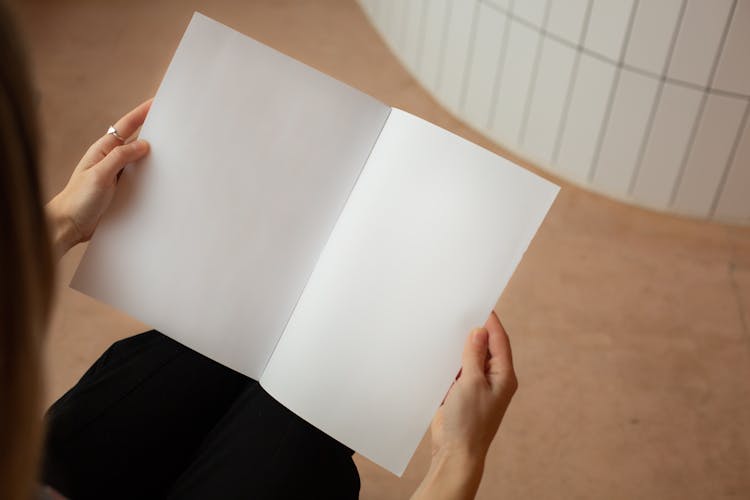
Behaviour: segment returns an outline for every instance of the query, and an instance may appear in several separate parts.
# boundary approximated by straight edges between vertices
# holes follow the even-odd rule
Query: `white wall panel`
[[[588,55],[582,55],[575,80],[568,114],[562,133],[560,149],[556,162],[557,168],[568,177],[578,182],[586,182],[594,156],[596,144],[596,140],[602,125],[608,101],[610,87],[614,79],[616,68]]]
[[[448,4],[449,0],[425,0],[428,6],[428,8],[425,16],[424,37],[421,47],[421,53],[420,64],[417,75],[418,79],[430,90],[434,92],[437,90],[438,76],[441,66],[443,51],[444,36],[447,25],[446,22],[450,13]]]
[[[686,150],[690,143],[690,137],[703,94],[701,91],[677,85],[667,83],[664,87],[655,115],[650,135],[647,139],[640,167],[632,185],[632,194],[635,199],[650,207],[661,208],[669,205],[674,185],[679,173]]]
[[[736,139],[744,111],[745,103],[737,99],[720,95],[709,95],[682,175],[676,187],[676,194],[672,207],[680,213],[702,216],[709,212],[723,172],[729,159],[732,147]]]
[[[673,56],[668,71],[669,76],[678,79],[699,85],[706,85],[720,45],[726,26],[731,7],[734,0],[690,0],[687,4],[680,31],[677,37]]]
[[[409,0],[398,0],[394,9],[396,13],[394,21],[395,43],[399,56],[402,60],[406,60],[403,55],[406,48],[406,37],[408,29]]]
[[[550,10],[547,25],[547,30],[552,33],[574,44],[578,44],[580,39],[584,23],[585,13],[589,3],[594,0],[550,0]]]
[[[511,5],[511,0],[486,0],[486,3],[489,5],[495,6],[506,11],[510,9]],[[522,0],[515,0],[518,1],[524,1]]]
[[[625,57],[626,63],[640,69],[644,69],[659,74],[663,72],[664,66],[674,34],[679,15],[685,0],[665,0],[651,1],[645,0],[638,3],[633,25],[633,31],[635,35],[630,38]]]
[[[388,0],[368,0],[368,2],[371,6],[371,12],[365,11],[366,13],[370,15],[370,19],[378,30],[378,31],[382,32],[384,28],[386,3],[388,3]]]
[[[542,27],[546,7],[547,7],[548,0],[516,0],[513,5],[513,13],[520,18],[528,22],[537,27]]]
[[[443,101],[453,112],[458,112],[461,101],[469,48],[475,15],[478,6],[476,1],[470,0],[451,0],[451,14],[446,35],[444,60],[438,93]]]
[[[621,197],[626,195],[636,162],[647,124],[657,91],[658,82],[651,78],[623,69],[621,72],[610,114],[604,134],[598,161],[594,166],[593,184],[608,193]]]
[[[404,0],[405,6],[404,10],[405,20],[404,18],[405,27],[403,37],[404,40],[402,52],[404,61],[412,72],[416,72],[422,41],[422,31],[424,19],[423,13],[424,3],[430,0]]]
[[[476,30],[475,47],[471,56],[465,100],[463,108],[465,115],[470,122],[484,129],[489,122],[492,96],[497,74],[497,68],[503,46],[507,16],[495,9],[481,5]]]
[[[546,162],[551,162],[567,94],[567,83],[570,78],[574,59],[576,54],[575,50],[552,39],[546,39],[543,43],[536,83],[534,89],[526,128],[521,146],[533,152],[536,159]]]
[[[589,188],[635,204],[693,216],[750,223],[750,163],[745,110],[750,106],[750,0],[359,0],[366,14],[409,71],[450,111],[503,146],[548,170]]]
[[[378,0],[363,0],[360,2],[364,9],[367,14],[368,15],[372,17],[375,16],[376,12],[376,7],[378,3]]]
[[[719,193],[715,210],[715,215],[723,219],[739,222],[750,222],[750,120],[745,116],[744,129],[739,141],[723,187]]]
[[[737,4],[733,18],[731,22],[724,47],[720,59],[715,80],[715,87],[725,90],[750,95],[750,0],[739,0]]]
[[[521,124],[523,120],[526,98],[531,82],[531,77],[538,37],[535,31],[519,23],[512,23],[510,27],[504,65],[499,76],[499,87],[494,115],[491,119],[490,133],[492,137],[506,144],[516,146]]]
[[[603,55],[613,60],[618,60],[624,43],[629,20],[630,20],[633,7],[633,0],[594,0],[591,11],[589,25],[584,43],[586,48]]]
[[[400,39],[400,29],[401,10],[402,4],[400,0],[380,0],[383,4],[382,8],[383,30],[387,40],[392,47],[396,47]]]

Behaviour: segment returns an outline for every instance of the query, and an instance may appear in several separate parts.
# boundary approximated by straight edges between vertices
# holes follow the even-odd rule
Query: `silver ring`
[[[107,135],[112,135],[116,138],[122,142],[125,142],[125,138],[119,135],[119,134],[114,126],[110,126],[107,131]]]

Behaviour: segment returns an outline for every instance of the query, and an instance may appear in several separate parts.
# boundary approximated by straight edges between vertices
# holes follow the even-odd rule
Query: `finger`
[[[489,335],[489,349],[491,357],[498,358],[505,363],[512,366],[512,353],[508,335],[493,309],[485,323],[485,327],[488,331]]]
[[[488,375],[494,382],[499,382],[509,374],[513,374],[513,364],[511,347],[508,335],[494,311],[492,311],[485,324],[488,331],[488,341],[490,356]]]
[[[456,381],[454,380],[455,381],[451,383],[451,385],[445,395],[440,404],[441,407],[444,404],[450,393],[455,384]]]
[[[120,136],[126,139],[133,135],[144,122],[152,103],[153,98],[142,103],[122,117],[116,122],[114,126]],[[105,134],[96,141],[89,149],[84,156],[81,163],[85,168],[89,168],[100,161],[111,152],[114,148],[123,144],[123,141],[111,134]]]
[[[122,117],[116,122],[114,126],[117,130],[119,135],[124,138],[128,138],[133,135],[144,122],[154,98],[150,98],[142,103]]]
[[[462,376],[479,376],[484,377],[485,371],[485,367],[488,351],[488,332],[486,328],[477,328],[472,331],[467,338],[462,357],[462,368],[461,372]]]
[[[149,150],[149,146],[147,142],[139,139],[130,143],[115,147],[107,156],[92,168],[98,171],[105,183],[114,183],[121,170],[129,163],[136,161],[144,156]]]

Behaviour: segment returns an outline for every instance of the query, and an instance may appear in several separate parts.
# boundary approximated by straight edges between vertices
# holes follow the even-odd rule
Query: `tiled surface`
[[[460,109],[463,91],[464,75],[467,65],[467,53],[472,43],[473,24],[475,8],[474,2],[459,2],[451,1],[449,4],[450,8],[447,25],[443,35],[445,39],[443,57],[442,71],[439,76],[438,93],[444,97],[444,102],[454,111]],[[398,18],[401,6],[398,2],[390,2]]]
[[[639,35],[631,38],[624,58],[625,62],[636,67],[645,69],[655,73],[661,73],[668,55],[675,29],[680,17],[679,13],[684,2],[680,0],[663,0],[659,2],[639,2],[637,7],[633,24],[633,31]]]
[[[725,180],[723,192],[720,198],[716,210],[720,214],[728,218],[735,217],[740,214],[750,210],[750,196],[748,196],[748,186],[750,186],[750,170],[741,168],[740,165],[750,164],[750,120],[746,120],[745,126],[742,138],[739,142],[734,154],[735,158],[733,164],[734,168],[729,171]]]
[[[570,98],[566,111],[561,120],[562,125],[556,146],[557,154],[553,157],[560,169],[567,178],[583,184],[587,181],[595,155],[597,139],[602,132],[601,125],[606,113],[609,94],[617,73],[616,68],[586,54],[580,54],[579,59],[578,70],[571,81]]]
[[[624,52],[626,39],[629,35],[631,18],[634,14],[634,0],[624,0],[620,1],[593,1],[591,8],[590,19],[583,45],[595,52],[601,54],[610,59],[616,61],[620,60]]]
[[[486,96],[492,94],[496,80],[496,72],[487,70],[497,65],[503,54],[503,42],[505,35],[505,25],[502,15],[486,6],[482,5],[478,7],[482,12],[478,19],[476,27],[474,44],[476,48],[469,63],[468,79],[466,91],[463,97],[463,108],[465,115],[474,123],[487,123],[489,119],[489,108],[486,101]]]
[[[358,0],[386,41],[412,74],[449,110],[500,145],[556,175],[629,203],[699,218],[750,224],[750,212],[725,185],[730,171],[735,178],[750,172],[750,164],[736,159],[730,152],[742,138],[742,126],[733,116],[750,107],[750,65],[746,63],[750,21],[750,0],[573,0]],[[660,114],[660,123],[680,121],[689,129],[687,140],[670,143],[679,162],[662,168],[661,164],[643,160],[645,147],[651,141],[656,113]],[[701,101],[724,100],[725,121],[715,134],[696,134],[703,126],[703,105],[690,117],[680,109],[693,106],[693,93],[698,93]],[[440,64],[424,67],[413,63],[415,46]],[[707,162],[703,151],[723,150],[712,161]],[[663,93],[667,86],[676,87],[683,92]]]
[[[677,37],[673,58],[668,69],[669,76],[700,85],[709,85],[713,65],[720,47],[732,7],[739,0],[723,0],[708,2],[688,0],[680,30]]]
[[[647,121],[658,86],[652,79],[622,68],[616,78],[616,90],[607,117],[597,159],[591,171],[593,182],[610,192],[625,196],[627,192],[639,152],[640,145],[644,136],[644,125]],[[568,125],[575,128],[575,122]]]
[[[566,99],[567,87],[564,83],[570,81],[574,55],[555,40],[548,39],[543,42],[541,50],[538,76],[536,85],[539,89],[539,98],[529,102],[530,107],[525,129],[523,133],[523,145],[536,151],[539,159],[546,162],[551,160],[556,142],[559,125]],[[553,110],[552,114],[555,118],[549,119],[548,110]]]
[[[664,206],[670,202],[673,190],[672,179],[675,179],[681,167],[685,149],[689,143],[694,122],[702,99],[702,93],[696,90],[665,83],[661,90],[661,98],[652,120],[649,134],[638,171],[632,176],[633,191],[644,204],[655,207]]]
[[[744,0],[737,3],[736,14],[737,22],[731,25],[728,32],[724,50],[718,65],[716,76],[716,83],[723,88],[740,93],[750,94],[750,73],[747,69],[747,49],[750,45],[750,1]]]
[[[511,333],[520,387],[489,456],[479,498],[708,499],[750,498],[750,256],[750,230],[672,218],[625,206],[566,185],[540,232],[499,303],[499,311]],[[45,183],[49,193],[61,188],[84,148],[124,111],[154,92],[194,8],[392,104],[405,109],[497,151],[501,151],[435,103],[396,61],[353,1],[268,0],[251,2],[169,2],[24,2],[20,17],[34,58],[45,142]],[[61,286],[49,341],[48,372],[49,402],[59,396],[113,340],[138,332],[143,325]],[[359,458],[363,499],[405,498],[415,487],[428,465],[429,449],[424,442],[402,480]],[[68,281],[83,250],[79,247],[61,261],[61,281]]]
[[[552,33],[566,40],[572,41],[576,43],[581,39],[589,0],[569,0],[565,2],[552,2],[549,15],[547,22],[547,30]]]
[[[527,90],[531,84],[533,72],[537,37],[531,29],[524,25],[510,23],[508,27],[507,45],[501,75],[510,74],[515,75],[513,79],[499,78],[497,82],[498,88],[494,115],[490,117],[490,136],[498,140],[502,139],[508,146],[517,146],[521,125],[524,119],[526,96]],[[530,51],[531,46],[535,51]]]
[[[738,108],[731,97],[711,95],[706,100],[701,119],[696,131],[688,159],[685,164],[674,193],[673,205],[682,212],[698,215],[712,208],[725,169],[706,168],[713,164],[728,165],[734,154],[734,145],[738,142],[734,131],[743,129],[747,119],[749,104]]]

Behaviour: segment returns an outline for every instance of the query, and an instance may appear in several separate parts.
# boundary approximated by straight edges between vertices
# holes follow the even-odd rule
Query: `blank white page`
[[[176,52],[158,92],[140,136],[151,143],[151,153],[142,162],[125,170],[112,206],[101,223],[79,267],[71,286],[135,317],[188,346],[253,378],[258,379],[311,273],[317,259],[391,109],[372,98],[204,16],[195,14]]]
[[[463,342],[472,326],[482,325],[505,286],[558,192],[558,187],[492,153],[405,112],[393,108],[383,130],[262,377],[261,385],[288,408],[336,439],[398,475],[402,473],[459,368]]]

